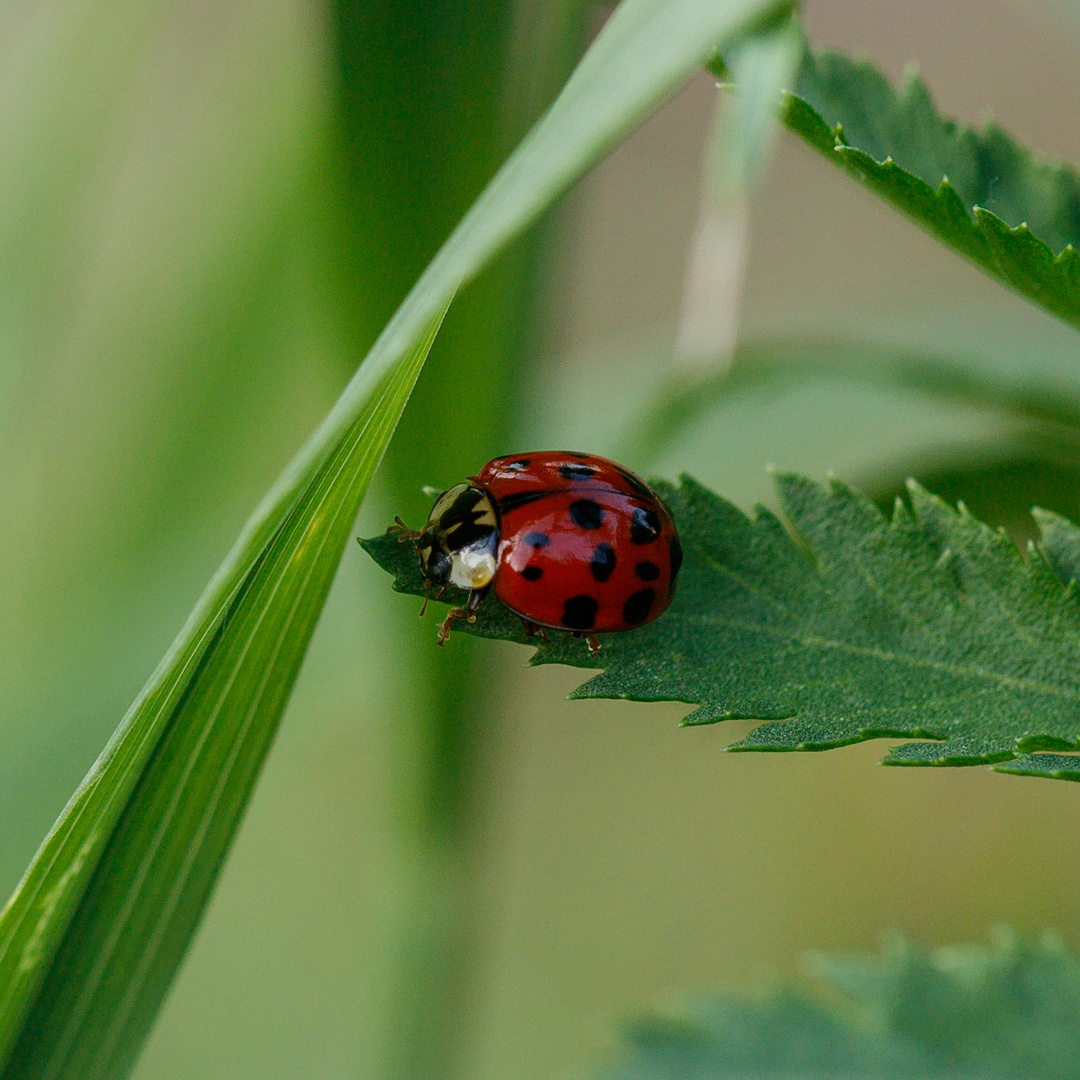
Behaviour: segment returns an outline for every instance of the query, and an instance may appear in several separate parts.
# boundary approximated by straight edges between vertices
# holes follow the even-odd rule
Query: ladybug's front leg
[[[443,646],[452,629],[452,625],[455,619],[464,619],[472,624],[476,619],[475,613],[488,592],[488,587],[472,590],[467,603],[465,607],[454,608],[449,611],[440,629],[438,637],[438,645]]]

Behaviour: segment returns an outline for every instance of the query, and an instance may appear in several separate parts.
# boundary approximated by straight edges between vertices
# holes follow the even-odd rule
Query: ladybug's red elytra
[[[434,586],[437,600],[450,584],[470,591],[467,606],[450,610],[439,632],[439,645],[444,644],[455,619],[475,620],[475,612],[489,591],[522,620],[528,635],[559,629],[587,639],[591,653],[600,649],[595,633],[630,630],[656,619],[671,602],[682,560],[681,544],[668,510],[650,486],[624,467],[597,455],[557,451],[545,451],[495,458],[467,482],[453,486],[438,497],[423,529],[414,533],[398,517],[394,527],[416,546],[429,597]]]

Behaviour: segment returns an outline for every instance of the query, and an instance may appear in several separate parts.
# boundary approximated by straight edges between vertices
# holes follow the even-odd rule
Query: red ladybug
[[[554,628],[587,637],[591,653],[600,649],[594,633],[634,629],[658,617],[671,602],[682,558],[681,545],[669,512],[655,493],[637,475],[609,460],[594,455],[547,450],[491,460],[478,474],[440,494],[422,531],[414,533],[398,518],[394,527],[415,544],[429,593],[437,585],[436,600],[450,584],[471,591],[466,607],[451,609],[439,632],[439,645],[444,643],[456,618],[475,621],[475,611],[491,589],[502,604],[522,618],[527,634]]]

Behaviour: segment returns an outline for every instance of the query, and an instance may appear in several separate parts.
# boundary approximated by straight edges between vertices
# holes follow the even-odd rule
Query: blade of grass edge
[[[7,1061],[3,1076],[121,1076],[135,1055],[193,933],[274,734],[331,583],[363,493],[371,479],[437,330],[437,319],[416,349],[390,374],[335,451],[320,468],[241,584],[184,694],[169,717],[114,826]]]
[[[610,19],[552,107],[505,164],[407,296],[329,415],[261,502],[178,637],[50,833],[0,918],[0,1056],[6,1077],[120,1075],[133,1059],[195,926],[288,695],[345,539],[350,523],[398,418],[412,383],[399,384],[394,375],[421,364],[442,313],[458,288],[717,48],[790,4],[769,0],[627,0]],[[139,843],[170,844],[174,855],[186,848],[185,832],[143,835],[135,809],[145,813],[155,798],[177,794],[144,783],[176,761],[187,737],[196,739],[188,751],[233,750],[212,740],[238,734],[197,727],[201,706],[254,690],[249,721],[262,701],[262,748],[251,751],[243,781],[230,790],[234,814],[215,818],[219,848],[214,860],[185,867],[190,877],[150,881],[176,912],[183,892],[187,911],[170,941],[171,964],[152,964],[162,911],[151,901],[140,924],[151,938],[135,940],[129,886],[146,886],[106,872],[154,856]],[[235,634],[260,602],[278,618],[284,610],[268,575],[276,571],[305,607],[303,627],[292,629],[285,656],[272,650],[276,691],[263,701],[271,678],[236,689],[241,664],[253,662],[245,648],[238,651]],[[328,521],[302,515],[359,421],[378,415],[378,437],[344,500]],[[97,961],[98,945],[124,938],[126,961],[103,971]],[[308,570],[302,551],[322,533],[326,544]],[[196,804],[184,810],[200,828],[209,829]],[[109,1016],[119,1008],[115,1022],[87,1026],[87,1016]],[[186,892],[194,869],[202,875],[203,889]],[[324,493],[315,505],[326,511],[333,493]],[[223,794],[211,785],[201,793],[219,800]],[[212,696],[217,677],[226,679],[217,699]],[[120,996],[98,997],[103,988]]]

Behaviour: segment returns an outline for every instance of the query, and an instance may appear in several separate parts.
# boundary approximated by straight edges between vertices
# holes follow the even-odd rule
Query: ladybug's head
[[[437,500],[417,541],[417,547],[425,578],[437,585],[451,584],[463,589],[482,589],[490,583],[495,573],[499,533],[496,513],[491,499],[482,489],[461,483],[442,493]]]

